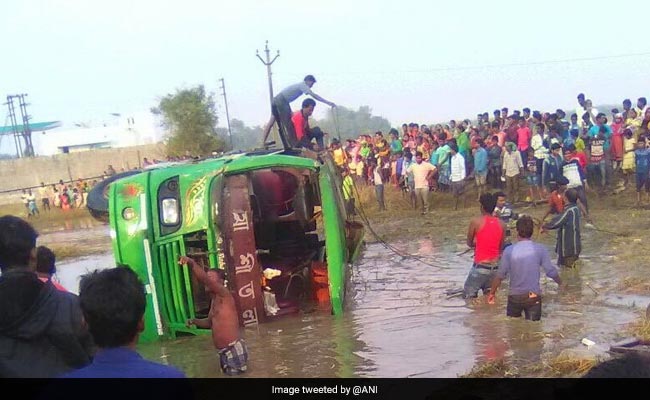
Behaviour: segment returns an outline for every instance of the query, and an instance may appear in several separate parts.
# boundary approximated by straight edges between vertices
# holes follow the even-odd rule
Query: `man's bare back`
[[[205,285],[207,293],[211,296],[211,304],[209,313],[207,318],[203,319],[191,319],[187,321],[187,325],[195,325],[200,328],[211,329],[214,346],[220,350],[226,348],[232,343],[239,339],[239,323],[234,299],[231,293],[224,285],[224,281],[220,278],[219,273],[215,270],[209,270],[206,272],[203,267],[190,258],[182,255],[179,259],[179,264],[184,265],[190,265],[194,275],[201,283]]]

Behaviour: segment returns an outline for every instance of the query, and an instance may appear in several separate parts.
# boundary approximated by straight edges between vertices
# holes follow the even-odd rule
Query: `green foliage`
[[[213,94],[207,94],[203,85],[199,85],[188,89],[179,89],[173,94],[168,94],[160,100],[158,107],[152,108],[152,112],[163,116],[164,125],[169,129],[170,133],[167,144],[167,154],[175,156],[189,154],[193,156],[207,155],[214,151],[223,151],[225,147],[224,141],[217,137],[216,126],[218,118],[217,118]]]
[[[391,126],[388,120],[380,116],[373,116],[371,108],[367,106],[362,106],[356,111],[338,105],[336,108],[329,110],[325,119],[310,123],[310,126],[318,126],[325,132],[329,133],[330,138],[336,138],[339,134],[342,140],[355,138],[362,134],[373,134],[377,131],[381,131],[385,134],[390,130]]]
[[[251,127],[246,126],[243,121],[236,119],[232,119],[230,122],[232,137],[233,150],[252,150],[256,148],[260,148],[262,139],[263,131],[262,127],[259,126]],[[230,148],[230,139],[228,136],[228,132],[227,128],[217,128],[217,132],[220,137],[224,138],[224,140]]]

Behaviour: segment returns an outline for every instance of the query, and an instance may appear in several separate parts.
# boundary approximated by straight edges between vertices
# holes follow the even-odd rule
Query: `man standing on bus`
[[[316,80],[313,75],[307,75],[302,82],[291,85],[287,87],[274,97],[272,103],[272,109],[274,106],[277,110],[280,122],[286,131],[287,136],[291,138],[295,137],[291,121],[292,113],[290,106],[291,103],[303,94],[308,95],[321,102],[333,107],[337,105],[315,94],[311,89]],[[264,130],[263,145],[266,141],[275,121],[275,117],[273,113]]]

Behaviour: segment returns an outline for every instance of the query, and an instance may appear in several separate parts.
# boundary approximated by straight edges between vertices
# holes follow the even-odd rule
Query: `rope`
[[[353,186],[356,197],[359,201],[355,203],[355,209],[368,230],[382,246],[396,255],[402,257],[402,259],[414,259],[426,265],[439,269],[450,269],[449,267],[445,267],[427,262],[425,257],[420,256],[401,252],[401,251],[381,238],[373,228],[360,202],[361,197],[356,184],[353,179]],[[335,108],[332,111],[334,118],[335,129],[340,142],[340,134],[338,124],[338,120]]]
[[[426,265],[439,269],[450,269],[449,267],[445,267],[427,262],[427,258],[421,256],[405,253],[401,251],[381,238],[373,228],[368,218],[362,205],[355,202],[355,210],[368,230],[382,246],[396,255],[401,257],[404,259],[414,259]],[[355,182],[353,182],[353,187],[360,204],[360,195]]]
[[[337,109],[338,108],[334,107],[332,109],[333,121],[334,119],[335,128],[339,142],[341,142],[341,138],[339,130],[338,120],[337,113]]]

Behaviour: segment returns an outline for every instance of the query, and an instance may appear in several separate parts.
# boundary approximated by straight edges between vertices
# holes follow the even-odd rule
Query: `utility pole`
[[[272,108],[273,99],[274,95],[273,94],[272,75],[271,66],[275,60],[279,57],[280,54],[278,49],[274,58],[271,61],[270,54],[270,50],[268,46],[268,39],[265,44],[265,48],[266,60],[262,59],[259,54],[259,50],[256,50],[256,55],[259,60],[267,67],[267,71],[269,91],[270,104]],[[274,138],[277,143],[277,133],[274,129]]]
[[[26,146],[25,155],[29,157],[34,157],[34,152],[31,134],[31,129],[29,125],[29,121],[31,118],[27,112],[27,103],[25,102],[25,98],[28,94],[20,94],[16,96],[18,96],[23,125],[23,135],[25,142]]]
[[[8,117],[11,121],[13,134],[16,147],[16,154],[19,159],[23,156],[22,152],[22,148],[20,142],[16,117],[14,103],[13,105],[13,100],[14,96],[10,95],[7,95],[7,101],[6,105],[8,106]]]
[[[222,94],[224,99],[226,114],[227,121],[228,131],[230,142],[231,150],[234,150],[233,146],[233,142],[231,128],[229,116],[228,105],[225,87],[224,77],[220,79],[221,84]]]
[[[270,58],[270,50],[268,46],[268,39],[265,45],[266,61],[260,57],[258,49],[256,51],[256,55],[265,66],[266,64],[267,70],[269,88],[270,104],[273,100],[273,96],[272,75],[271,66],[275,60],[280,56],[279,49],[272,61]]]

